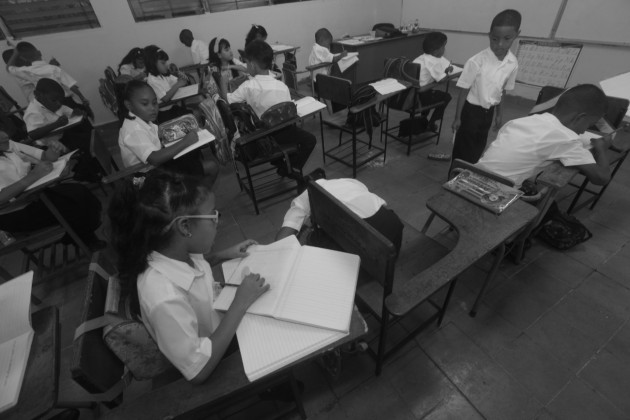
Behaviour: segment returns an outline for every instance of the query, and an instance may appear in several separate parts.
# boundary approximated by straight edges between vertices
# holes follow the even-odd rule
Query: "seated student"
[[[132,310],[139,312],[146,327],[161,351],[186,379],[196,384],[206,381],[228,349],[236,330],[248,307],[270,288],[258,274],[249,274],[245,276],[228,311],[221,316],[213,308],[215,285],[210,265],[224,260],[247,256],[246,249],[256,241],[247,240],[220,252],[211,253],[219,222],[219,215],[214,194],[204,186],[185,176],[160,172],[151,172],[138,187],[129,179],[112,199],[108,212],[112,228],[112,244],[118,256],[119,276],[132,300]]]
[[[402,240],[402,232],[404,226],[394,211],[386,207],[387,203],[381,198],[375,194],[370,192],[364,184],[355,179],[345,178],[328,180],[317,178],[325,176],[323,170],[319,169],[309,175],[310,179],[314,180],[328,192],[391,241],[399,252]],[[311,212],[308,191],[304,192],[292,201],[289,209],[285,215],[282,226],[276,236],[276,241],[291,235],[297,235]]]
[[[586,84],[571,88],[561,96],[551,113],[536,114],[510,121],[501,128],[496,139],[488,148],[478,162],[479,166],[513,180],[518,187],[524,180],[534,177],[546,166],[558,159],[563,165],[577,167],[593,184],[604,185],[610,180],[610,168],[606,151],[612,145],[609,138],[592,139],[590,151],[578,137],[603,116],[607,107],[607,100],[605,95],[597,86]],[[628,133],[618,133],[613,145],[621,150],[628,150],[630,143],[626,137]]]
[[[211,72],[219,79],[227,79],[228,83],[234,79],[244,76],[247,71],[246,65],[239,60],[234,58],[229,42],[225,39],[221,39],[216,47],[217,39],[219,38],[215,38],[210,42],[209,49],[209,64],[211,68]]]
[[[45,151],[23,144],[12,141],[5,132],[0,131],[0,204],[5,204],[23,192],[32,184],[49,173],[52,169],[52,163],[58,159],[60,150],[56,147],[50,147]],[[77,183],[64,183],[47,188],[47,194],[53,204],[77,234],[91,250],[97,250],[103,248],[106,244],[97,237],[94,232],[101,223],[100,215],[101,207],[99,200],[91,194],[87,188]],[[54,216],[42,202],[36,201],[21,209],[10,213],[0,215],[0,229],[15,233],[29,232],[58,224]]]
[[[240,85],[234,93],[227,93],[227,81],[223,79],[220,87],[224,98],[230,103],[244,102],[248,103],[259,117],[272,106],[284,102],[291,101],[290,92],[286,85],[269,74],[273,58],[273,52],[270,46],[262,41],[253,41],[246,46],[246,52],[248,73],[254,77]],[[308,159],[316,143],[315,135],[292,125],[278,131],[273,134],[274,139],[280,144],[296,144],[298,149],[297,153],[291,156],[291,163],[294,169],[300,171]],[[280,161],[277,165],[279,174],[283,176],[294,176],[295,174],[287,173],[285,165]]]
[[[142,48],[132,48],[128,53],[122,60],[119,65],[118,68],[119,75],[128,75],[135,79],[143,80],[147,77],[144,59],[144,54]]]
[[[432,32],[427,34],[423,42],[423,47],[424,53],[412,62],[420,64],[420,68],[419,83],[421,87],[434,83],[443,81],[453,69],[452,65],[447,59],[443,57],[447,40],[447,36],[440,32]],[[429,106],[441,102],[445,104],[434,109],[431,117],[429,121],[429,125],[433,131],[437,129],[435,122],[443,118],[444,111],[451,99],[451,95],[441,90],[431,89],[419,93],[419,98],[423,107]],[[422,113],[425,117],[429,115],[430,109]]]
[[[145,63],[148,74],[146,81],[154,90],[160,105],[168,103],[175,94],[179,88],[186,86],[187,81],[182,78],[178,78],[170,74],[168,67],[169,55],[154,44],[144,49]],[[178,105],[172,104],[173,105],[161,106],[157,118],[158,125],[159,124],[189,113],[186,109]]]
[[[158,136],[158,127],[152,122],[156,119],[158,112],[158,103],[155,93],[147,83],[137,80],[128,82],[124,92],[124,105],[128,111],[119,133],[118,141],[124,166],[129,167],[139,163],[147,163],[172,171],[202,178],[207,187],[211,187],[218,176],[219,168],[217,163],[212,160],[204,160],[200,150],[194,150],[177,159],[173,159],[174,156],[198,140],[197,132],[189,132],[181,141],[169,147],[163,147]]]
[[[336,54],[331,53],[330,49],[333,39],[331,32],[325,28],[318,29],[315,34],[315,40],[316,42],[313,46],[309,58],[309,65],[315,65],[323,63],[336,63],[343,58],[347,56],[347,52],[346,51]],[[317,74],[329,74],[329,68],[322,67],[324,68],[317,69],[313,71],[313,78],[316,78]],[[337,66],[337,70],[341,73],[341,72]]]
[[[246,36],[245,43],[245,48],[251,42],[255,40],[266,41],[268,35],[266,29],[262,25],[252,24],[252,26],[248,32]]]
[[[26,66],[29,63],[27,63],[18,57],[14,61],[10,67],[9,63],[14,54],[14,49],[8,49],[2,52],[2,57],[6,65],[6,70],[15,80],[27,100],[30,101],[33,99],[33,93],[35,86],[33,80],[25,75],[20,73],[19,68]]]
[[[19,74],[25,75],[25,77],[30,78],[36,83],[40,78],[48,78],[54,80],[62,86],[65,93],[62,104],[73,109],[79,109],[85,112],[90,118],[94,117],[88,101],[79,88],[75,79],[57,65],[50,64],[43,61],[41,52],[33,45],[27,42],[21,42],[16,45],[14,56],[19,55],[21,59],[29,64],[19,68]],[[80,98],[81,104],[77,104],[72,97],[73,94]]]
[[[180,32],[179,37],[181,43],[190,48],[193,60],[195,64],[207,63],[209,58],[208,44],[198,39],[195,39],[192,33],[189,29],[185,29]]]

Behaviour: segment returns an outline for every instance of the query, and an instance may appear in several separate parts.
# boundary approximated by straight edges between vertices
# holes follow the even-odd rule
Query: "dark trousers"
[[[309,157],[316,144],[316,139],[314,135],[294,125],[292,125],[275,132],[272,136],[279,145],[296,146],[298,150],[294,153],[290,154],[291,164],[294,169],[301,170]]]
[[[471,104],[466,100],[461,113],[461,124],[456,134],[455,141],[453,146],[452,159],[460,159],[472,163],[477,163],[485,150],[488,133],[492,124],[494,112],[494,107],[487,109]]]
[[[437,121],[442,120],[445,110],[452,98],[450,94],[446,92],[439,90],[428,90],[430,91],[420,92],[418,95],[420,102],[420,107],[425,107],[433,105],[437,103],[444,102],[444,104],[434,108],[431,116],[429,122],[429,124],[435,123]],[[421,111],[421,115],[427,117],[431,110]]]
[[[402,234],[404,225],[394,211],[383,206],[374,214],[364,220],[392,242],[398,252],[400,251],[402,240]]]
[[[101,205],[98,199],[85,187],[79,184],[70,183],[56,185],[48,188],[46,192],[50,200],[76,233],[87,243],[93,242],[96,238],[94,232],[101,223]],[[15,233],[29,232],[58,224],[54,216],[42,201],[36,201],[20,210],[0,216],[0,229]]]
[[[100,179],[100,166],[97,160],[91,157],[90,150],[90,144],[93,127],[89,120],[84,118],[79,124],[65,131],[59,141],[71,151],[77,149],[80,151],[72,156],[78,162],[74,168],[75,179],[82,181],[98,182]]]

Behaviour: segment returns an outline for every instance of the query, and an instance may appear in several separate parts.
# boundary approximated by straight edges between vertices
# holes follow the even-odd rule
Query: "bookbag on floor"
[[[555,202],[550,207],[538,234],[544,241],[553,247],[562,250],[566,250],[590,239],[593,235],[577,218],[559,210]]]

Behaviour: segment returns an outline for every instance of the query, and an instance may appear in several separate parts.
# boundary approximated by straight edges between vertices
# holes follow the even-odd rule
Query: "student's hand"
[[[459,128],[461,124],[461,120],[458,118],[457,118],[453,121],[452,126],[452,131],[454,132],[458,131]]]
[[[187,146],[189,146],[195,144],[198,140],[198,134],[196,131],[192,131],[188,133],[187,133],[182,140],[182,144],[183,143]]]
[[[59,127],[61,127],[67,124],[68,124],[68,118],[64,115],[62,116],[60,116],[55,122],[55,124]]]
[[[453,67],[454,66],[450,65],[445,69],[445,73],[448,74],[452,72],[453,71]]]
[[[209,69],[210,73],[218,73],[220,71],[219,67],[215,66],[210,66]]]
[[[348,52],[346,51],[342,51],[344,52],[340,53],[340,57],[343,58],[347,56],[348,54]]]
[[[611,142],[612,147],[618,151],[623,152],[630,149],[630,124],[626,123],[621,130],[617,132]]]
[[[83,117],[85,114],[86,113],[82,110],[78,108],[74,108],[76,109],[73,109],[71,116],[74,117],[78,116]]]
[[[187,85],[187,81],[183,79],[180,78],[175,84],[175,86],[177,86],[179,88],[183,87]]]
[[[224,250],[220,253],[222,258],[227,259],[243,258],[249,255],[246,251],[248,247],[258,244],[254,239],[248,239]]]
[[[57,140],[50,140],[47,142],[48,148],[47,150],[51,150],[59,155],[66,153],[67,153],[68,150],[65,145],[64,145],[60,142]]]
[[[265,283],[265,279],[258,274],[252,274],[254,273],[246,275],[237,290],[233,303],[233,305],[238,305],[242,310],[246,309],[259,298],[259,297],[270,289],[270,285]]]
[[[40,161],[40,162],[36,164],[30,172],[29,174],[33,176],[36,180],[41,178],[46,175],[52,171],[53,167],[52,163],[47,161]]]

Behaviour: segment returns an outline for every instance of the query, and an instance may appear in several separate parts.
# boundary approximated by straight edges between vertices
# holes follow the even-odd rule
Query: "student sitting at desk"
[[[144,54],[142,48],[132,48],[129,52],[122,60],[118,67],[118,71],[119,75],[127,75],[135,79],[143,80],[147,77],[144,58]]]
[[[228,79],[228,87],[232,87],[230,83],[232,80],[245,77],[247,70],[246,65],[239,60],[234,58],[230,44],[226,39],[221,39],[218,43],[218,47],[216,44],[218,38],[214,38],[210,43],[209,48],[209,64],[211,68],[211,71],[220,85],[220,79]]]
[[[209,58],[208,45],[204,42],[198,39],[195,39],[192,33],[189,29],[185,29],[180,32],[179,37],[181,43],[190,48],[194,64],[198,64],[207,63]]]
[[[310,180],[316,182],[358,216],[363,219],[392,242],[398,252],[400,250],[402,239],[402,232],[404,226],[394,211],[386,207],[387,203],[383,199],[369,191],[367,187],[356,179],[343,178],[330,180],[322,179],[325,175],[324,170],[318,169],[309,175]],[[304,192],[292,201],[289,209],[285,215],[282,226],[275,238],[279,240],[291,235],[298,235],[306,219],[310,217],[310,205],[308,191]]]
[[[289,89],[284,83],[275,79],[270,73],[273,57],[273,52],[270,46],[262,41],[252,41],[245,49],[248,71],[253,77],[241,84],[235,92],[231,93],[227,92],[227,80],[223,80],[220,87],[222,96],[230,103],[245,102],[251,106],[254,111],[259,117],[272,106],[284,102],[291,101]],[[300,171],[308,159],[317,142],[314,135],[293,125],[291,125],[271,134],[278,144],[295,144],[298,152],[290,156],[293,169]],[[283,162],[277,162],[278,175],[294,177],[296,173],[287,173],[287,169]]]
[[[246,36],[245,43],[245,47],[253,41],[257,40],[262,41],[266,41],[268,35],[266,29],[262,25],[252,24],[252,26],[248,32]]]
[[[117,253],[120,278],[131,298],[133,311],[142,315],[142,320],[161,351],[186,379],[197,385],[208,379],[228,349],[236,330],[248,307],[270,288],[258,274],[249,274],[245,276],[228,311],[221,317],[213,308],[215,285],[210,265],[224,260],[247,256],[246,249],[256,242],[249,239],[223,251],[211,253],[219,222],[219,215],[214,194],[202,185],[187,177],[166,173],[151,173],[137,186],[129,179],[112,199],[109,212],[112,228],[112,244]]]
[[[537,114],[510,121],[501,128],[496,139],[488,148],[478,162],[479,166],[513,180],[518,188],[524,180],[535,177],[544,167],[558,159],[563,165],[576,167],[595,185],[604,185],[610,180],[610,168],[606,152],[612,141],[610,137],[590,139],[590,151],[580,139],[580,135],[589,127],[602,118],[606,111],[607,101],[605,94],[597,86],[585,84],[570,89],[561,95],[551,113]],[[627,150],[630,146],[630,141],[625,137],[630,133],[626,127],[626,132],[617,134],[614,140],[614,147],[620,150]]]
[[[18,57],[14,62],[12,66],[8,65],[11,58],[14,54],[14,49],[8,49],[2,52],[3,61],[5,62],[7,72],[14,78],[28,102],[33,99],[33,93],[35,86],[35,84],[31,78],[19,73],[19,68],[27,65],[27,63]]]
[[[146,81],[153,89],[161,106],[157,116],[157,122],[159,124],[189,113],[184,107],[174,104],[166,105],[180,88],[187,85],[187,81],[182,78],[178,78],[169,73],[168,64],[169,57],[167,53],[155,45],[151,45],[144,48],[145,63],[148,74]]]
[[[331,53],[330,49],[333,39],[331,32],[325,28],[321,28],[315,32],[315,40],[316,42],[313,47],[309,56],[309,65],[311,66],[323,63],[330,63],[332,66],[347,55],[346,51],[336,54]],[[315,80],[315,87],[317,87],[316,80],[317,74],[329,74],[329,67],[323,67],[313,71],[312,76]],[[342,73],[337,66],[338,74]]]
[[[61,151],[57,146],[49,147],[46,151],[12,141],[5,132],[0,131],[0,205],[4,205],[25,191],[28,187],[41,178],[52,171],[52,162],[57,160]],[[100,214],[101,210],[101,205],[98,199],[84,186],[76,183],[65,183],[48,187],[46,191],[49,199],[77,234],[91,250],[97,251],[107,245],[97,237],[94,232],[99,226],[101,222]],[[0,229],[14,233],[29,232],[58,224],[57,220],[43,202],[37,200],[16,211],[0,215]]]

